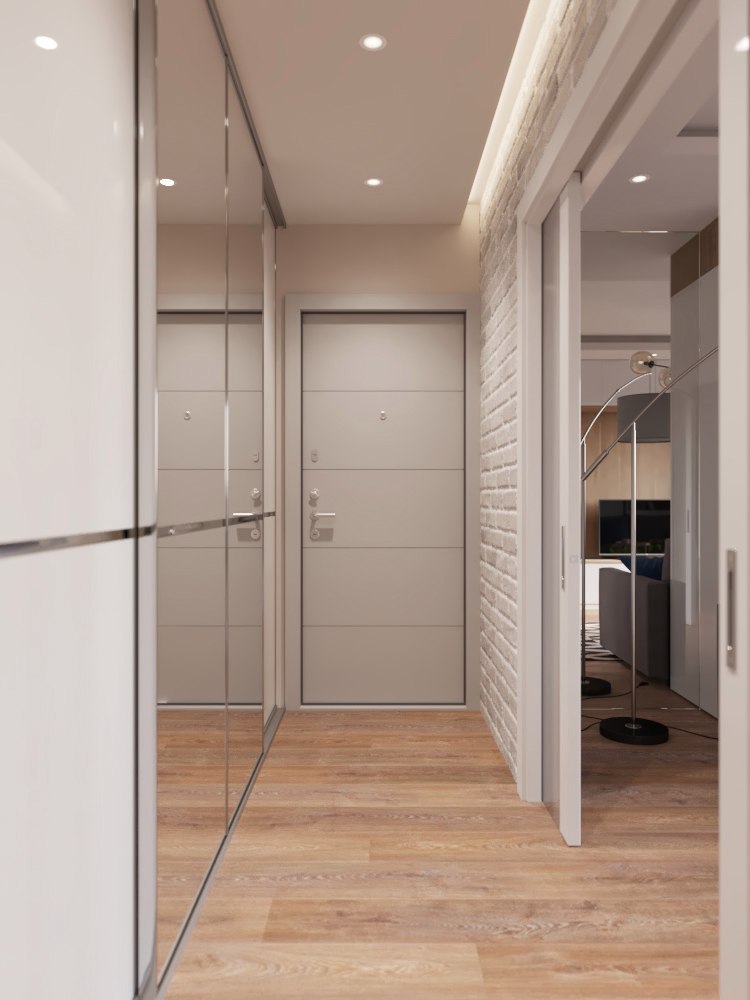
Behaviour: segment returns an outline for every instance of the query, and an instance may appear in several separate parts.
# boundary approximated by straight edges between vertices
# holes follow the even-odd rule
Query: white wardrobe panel
[[[225,518],[225,491],[224,474],[222,470],[181,470],[160,470],[159,478],[158,522],[160,526],[176,525]],[[188,534],[163,537],[159,539],[159,547],[220,547],[224,545],[224,526],[214,529],[204,530]]]
[[[103,996],[131,1000],[134,992],[134,671],[134,541],[121,541],[0,560],[0,605],[3,609],[3,626],[0,632],[0,701],[6,708],[0,733],[0,752],[4,761],[2,845],[4,864],[1,914],[3,994],[9,997],[100,1000]]]
[[[224,469],[224,444],[225,398],[223,392],[162,392],[159,396],[159,432],[158,457],[160,469]]]
[[[463,547],[464,474],[462,470],[362,470],[355,476],[346,471],[310,470],[303,473],[303,545],[307,547]],[[335,521],[318,521],[320,538],[311,541],[309,515],[316,510],[336,513]],[[315,506],[309,501],[309,493],[316,488],[321,496]]]
[[[694,373],[680,382],[671,393],[671,442],[672,476],[671,512],[670,633],[670,687],[696,705],[700,703],[700,689],[698,608],[699,554],[698,538],[699,462],[699,373]],[[672,297],[672,331],[671,352],[673,371],[682,373],[699,355],[699,283],[695,282]]]
[[[699,620],[700,708],[718,717],[718,615],[719,593],[719,506],[718,484],[719,480],[718,379],[718,358],[714,357],[703,364],[699,371],[700,527],[699,550]],[[702,355],[718,344],[719,294],[718,290],[719,270],[715,268],[700,278],[700,351]]]
[[[160,548],[158,563],[158,626],[223,626],[225,622],[224,600],[225,586],[225,557],[223,549],[205,548]]]
[[[133,525],[135,288],[134,21],[132,3],[73,0],[65,4],[41,0],[33,3],[4,4],[0,45],[0,120],[3,124],[0,163],[0,271],[3,285],[0,384],[0,450],[4,469],[14,471],[4,476],[0,539],[4,542],[129,527]],[[58,41],[57,49],[47,52],[33,43],[43,33]]]
[[[228,385],[230,390],[243,390],[262,391],[263,367],[263,344],[261,315],[246,322],[231,322],[229,326],[229,352]]]
[[[368,703],[373,704],[436,703],[455,704],[464,702],[464,637],[462,627],[404,628],[304,628],[303,633],[303,700],[309,704],[327,704]]]
[[[263,599],[263,554],[261,548],[231,548],[229,552],[229,584],[228,613],[230,626],[262,627]]]
[[[263,392],[231,391],[229,395],[229,464],[231,469],[262,469],[263,425]]]
[[[155,940],[157,880],[157,725],[157,629],[156,622],[157,538],[153,534],[138,539],[138,717],[137,721],[139,770],[138,777],[138,917],[140,980],[145,974],[146,968],[152,960]]]
[[[263,700],[263,629],[259,627],[230,627],[228,631],[229,655],[229,689],[232,704],[246,704],[261,705]]]
[[[223,627],[184,626],[180,627],[163,626],[158,628],[158,700],[160,704],[223,704],[225,699],[225,631]]]
[[[303,469],[395,469],[410,468],[463,469],[463,420],[464,398],[461,392],[322,392],[303,392]]]
[[[304,390],[428,390],[463,391],[464,319],[459,315],[306,315],[303,328]],[[361,364],[365,356],[368,364]]]
[[[464,624],[463,549],[306,549],[303,565],[304,626],[452,625],[457,626]]]
[[[219,323],[195,323],[187,318],[180,322],[161,322],[158,327],[157,342],[157,358],[158,386],[160,390],[213,390],[223,392],[225,377],[225,332],[223,320]]]

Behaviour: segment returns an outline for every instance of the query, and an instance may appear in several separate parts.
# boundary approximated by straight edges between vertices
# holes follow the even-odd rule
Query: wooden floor
[[[370,998],[374,1000],[555,1000],[624,1000],[628,998],[703,1000],[717,997],[716,744],[678,733],[665,748],[625,748],[603,740],[594,728],[584,735],[584,848],[565,848],[545,808],[519,802],[515,785],[478,712],[308,712],[287,714],[167,994],[169,1000]]]
[[[262,721],[260,710],[231,708],[226,718],[223,709],[160,708],[158,712],[157,937],[157,964],[161,969],[226,830],[229,815],[237,805],[262,747]]]

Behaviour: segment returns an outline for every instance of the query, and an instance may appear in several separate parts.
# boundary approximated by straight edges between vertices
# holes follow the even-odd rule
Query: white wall
[[[6,12],[0,37],[0,267],[3,313],[0,377],[0,450],[5,471],[0,520],[0,701],[5,708],[0,743],[4,777],[0,851],[5,862],[0,908],[1,977],[4,996],[27,1000],[53,996],[59,1000],[130,1000],[136,991],[135,892],[135,540],[127,539],[43,552],[8,551],[9,543],[132,529],[136,521],[135,482],[135,106],[134,4],[129,0],[37,0]],[[40,34],[57,40],[58,48],[47,52],[33,43]]]
[[[481,531],[481,632],[482,707],[497,743],[513,771],[517,775],[519,672],[525,668],[518,658],[519,599],[517,526],[519,465],[526,459],[518,450],[520,391],[518,325],[518,251],[516,212],[530,180],[616,4],[616,0],[551,2],[530,65],[511,116],[511,128],[490,175],[492,179],[483,197],[481,216],[481,283],[482,335],[481,374]]]

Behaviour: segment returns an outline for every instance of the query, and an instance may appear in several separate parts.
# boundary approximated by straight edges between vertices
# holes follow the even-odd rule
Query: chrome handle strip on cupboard
[[[29,540],[18,542],[0,543],[0,558],[39,553],[102,543],[106,542],[140,538],[152,535],[157,529],[156,524],[138,528],[119,529]]]
[[[259,513],[235,513],[227,519],[222,518],[162,526],[158,527],[158,538],[173,537],[208,530],[220,528],[226,526],[230,527],[246,523],[254,522],[275,516],[275,511]]]

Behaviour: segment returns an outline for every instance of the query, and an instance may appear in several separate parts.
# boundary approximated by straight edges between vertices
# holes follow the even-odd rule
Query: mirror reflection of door
[[[158,190],[158,524],[158,966],[162,975],[189,912],[262,751],[263,549],[262,171],[204,0],[160,0],[158,17],[158,169],[162,182]]]

